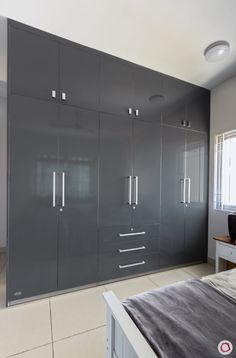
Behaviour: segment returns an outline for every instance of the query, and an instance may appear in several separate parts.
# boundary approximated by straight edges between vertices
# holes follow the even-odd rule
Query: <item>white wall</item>
[[[212,88],[227,78],[231,77],[235,70],[236,48],[236,23],[235,19],[236,7],[236,0],[152,0],[20,0],[0,0],[0,15],[8,17],[79,43],[111,54],[193,83]],[[231,54],[225,61],[212,64],[204,60],[203,54],[204,48],[218,39],[227,39],[231,44]]]
[[[210,165],[209,188],[209,238],[208,247],[209,249],[208,256],[215,259],[215,244],[212,239],[215,235],[228,234],[227,219],[228,213],[213,210],[213,194],[214,172],[214,139],[216,134],[234,129],[236,129],[236,76],[235,76],[213,89],[211,93],[211,114],[210,137]]]

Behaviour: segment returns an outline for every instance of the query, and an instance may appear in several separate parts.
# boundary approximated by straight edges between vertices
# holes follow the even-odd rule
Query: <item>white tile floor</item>
[[[213,273],[214,269],[211,265],[207,264],[196,265],[153,274],[109,284],[63,295],[20,305],[8,308],[4,308],[4,271],[0,275],[0,358],[6,358],[10,357],[21,358],[105,358],[105,340],[106,330],[105,305],[102,298],[102,292],[109,290],[113,290],[120,300],[127,297],[141,292],[172,283],[194,277],[199,277]]]

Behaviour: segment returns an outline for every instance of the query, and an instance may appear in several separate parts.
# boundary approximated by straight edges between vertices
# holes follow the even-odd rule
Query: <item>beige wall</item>
[[[234,129],[236,129],[236,76],[235,76],[213,89],[211,93],[211,114],[210,137],[210,165],[209,188],[209,238],[208,249],[209,247],[208,257],[215,258],[215,244],[212,238],[215,235],[228,234],[227,221],[227,217],[228,213],[213,210],[213,193],[214,171],[214,139],[216,134]]]

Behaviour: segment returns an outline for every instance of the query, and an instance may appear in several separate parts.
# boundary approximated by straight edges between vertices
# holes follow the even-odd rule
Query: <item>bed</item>
[[[197,279],[191,279],[130,297],[121,303],[112,291],[104,293],[104,297],[107,307],[107,358],[152,358],[156,357],[163,358],[197,358],[201,357],[216,358],[226,354],[231,358],[236,358],[236,269]]]

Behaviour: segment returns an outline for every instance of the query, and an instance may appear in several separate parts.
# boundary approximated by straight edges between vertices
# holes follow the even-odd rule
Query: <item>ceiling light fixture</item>
[[[208,62],[216,62],[220,61],[224,59],[229,55],[230,49],[230,44],[226,41],[221,40],[223,41],[218,41],[211,44],[205,49],[204,54],[205,57]]]

